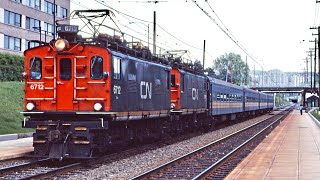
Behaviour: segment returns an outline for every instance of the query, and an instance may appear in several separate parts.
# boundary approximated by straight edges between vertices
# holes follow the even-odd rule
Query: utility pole
[[[256,88],[256,83],[255,70],[255,64],[254,66],[254,88]]]
[[[53,23],[54,35],[53,36],[55,41],[56,31],[56,21],[55,23],[56,19],[56,0],[54,0],[54,4],[53,7],[54,5],[53,10]],[[41,31],[40,34],[41,36]]]
[[[154,15],[153,28],[153,54],[156,54],[156,11],[154,11]]]
[[[231,60],[230,67],[230,77],[231,75],[230,82],[232,83],[233,78],[232,75],[233,71],[232,73],[232,62]]]
[[[206,40],[204,40],[203,51],[203,73],[205,69],[205,50],[206,44]]]
[[[316,92],[317,91],[316,88],[316,56],[317,52],[316,54],[317,48],[317,38],[315,38],[315,50],[314,65],[314,87],[313,91]],[[310,61],[312,60],[311,58]]]
[[[310,48],[309,52],[308,50],[307,52],[310,60],[312,60],[313,58],[313,48]],[[315,78],[316,74],[315,76],[316,72],[316,65],[314,64],[314,77],[313,81],[314,85],[314,89],[315,91],[315,86],[316,82]],[[314,63],[315,62],[316,62],[315,59],[314,57]],[[314,41],[308,41],[311,42],[316,42]],[[312,86],[311,87],[312,89]]]
[[[319,65],[318,70],[319,76],[320,74],[320,26],[316,27],[312,27],[309,29],[316,29],[318,30],[318,34],[312,34],[314,35],[318,35],[318,67]],[[320,96],[320,78],[318,78],[318,80],[319,82],[317,91],[318,97]],[[318,99],[318,106],[320,109],[320,102],[319,98]],[[317,50],[315,49],[315,60],[316,58],[316,54]],[[319,3],[320,1],[316,1],[316,3]],[[315,42],[315,48],[316,46],[317,42]],[[315,40],[317,41],[317,39]]]
[[[247,55],[246,58],[246,64],[245,71],[246,69],[245,76],[245,84],[246,86],[248,81],[247,77],[248,79],[248,74],[247,61]]]
[[[303,60],[306,62],[306,74],[305,83],[308,84],[308,59],[307,58]]]

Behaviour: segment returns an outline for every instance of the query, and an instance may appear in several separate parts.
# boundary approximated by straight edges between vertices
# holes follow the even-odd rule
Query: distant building
[[[277,69],[273,69],[275,70],[265,71],[257,71],[255,72],[251,71],[250,74],[250,80],[251,78],[250,86],[253,87],[295,87],[299,86],[300,87],[309,86],[310,82],[307,83],[306,77],[306,73],[302,72],[283,72]],[[310,73],[309,76],[309,80],[310,78]]]
[[[56,13],[56,19],[61,19],[67,17],[70,12],[70,0],[55,0],[56,5],[54,5],[54,0],[0,0],[0,52],[4,52],[14,54],[23,55],[24,50],[28,49],[28,42],[31,40],[40,40],[40,32],[41,34],[41,40],[49,42],[53,37],[54,30],[53,21],[53,12],[57,12]],[[30,43],[30,47],[38,46],[38,43]],[[69,20],[64,23],[69,23]],[[56,10],[54,11],[54,6]]]

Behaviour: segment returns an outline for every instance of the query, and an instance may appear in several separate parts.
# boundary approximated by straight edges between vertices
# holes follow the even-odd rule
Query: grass
[[[22,128],[21,123],[23,119],[23,116],[19,113],[24,110],[23,109],[23,82],[0,82],[0,134],[7,134],[18,133],[31,132],[32,130],[33,129],[28,129]]]
[[[319,122],[320,120],[320,111],[316,110],[312,112],[312,114]]]

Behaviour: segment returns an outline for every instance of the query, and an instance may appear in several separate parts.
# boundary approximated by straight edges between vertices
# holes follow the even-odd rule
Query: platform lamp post
[[[147,24],[140,22],[129,22],[129,24],[134,24],[134,23],[138,24],[138,23],[143,25],[147,27],[148,31],[148,50],[149,48],[149,44],[150,46],[149,41],[149,24],[145,25]]]

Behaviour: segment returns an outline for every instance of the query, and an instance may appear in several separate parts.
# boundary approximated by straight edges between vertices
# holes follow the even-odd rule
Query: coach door
[[[57,110],[73,110],[73,95],[74,91],[73,80],[73,65],[72,58],[70,57],[62,57],[60,56],[57,60],[57,71],[56,76],[57,82],[56,80],[57,99],[57,103],[56,101],[57,106]]]

